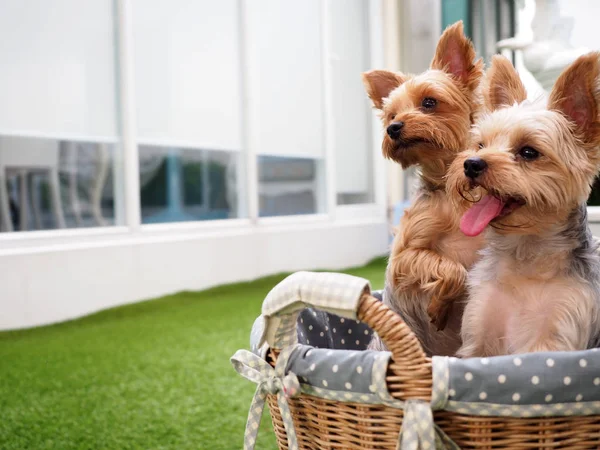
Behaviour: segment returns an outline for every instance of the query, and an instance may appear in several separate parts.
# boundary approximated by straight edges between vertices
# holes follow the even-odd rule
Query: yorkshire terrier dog
[[[384,156],[397,162],[404,168],[416,165],[420,170],[420,185],[418,193],[410,208],[405,211],[393,243],[387,270],[384,303],[399,314],[416,335],[428,354],[451,355],[460,347],[461,303],[452,307],[452,303],[466,294],[467,268],[474,263],[483,240],[466,238],[459,230],[460,217],[448,199],[445,187],[446,171],[458,153],[467,147],[469,131],[479,107],[478,86],[483,73],[482,60],[475,61],[475,52],[472,44],[464,35],[461,21],[446,29],[439,41],[430,69],[419,75],[408,75],[381,70],[374,70],[363,74],[363,80],[368,94],[375,108],[379,110],[385,131],[382,147]],[[379,337],[374,336],[369,348],[381,350],[385,348]]]
[[[467,236],[478,236],[486,229],[486,240],[481,259],[469,271],[468,283],[469,293],[462,324],[462,346],[458,353],[462,357],[479,357],[539,351],[572,351],[597,346],[600,333],[600,257],[587,223],[586,202],[600,165],[600,53],[590,53],[579,58],[559,76],[546,106],[526,102],[526,91],[511,63],[504,57],[495,56],[483,86],[485,103],[491,112],[480,119],[474,128],[472,147],[459,155],[448,171],[448,191],[457,202],[474,201],[461,219],[461,229]],[[487,193],[482,196],[471,193],[475,185]]]

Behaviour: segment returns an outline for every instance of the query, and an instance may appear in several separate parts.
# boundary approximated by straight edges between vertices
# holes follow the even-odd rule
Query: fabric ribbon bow
[[[300,384],[296,375],[292,372],[285,374],[288,359],[294,347],[288,347],[281,352],[274,368],[264,360],[255,354],[245,350],[239,350],[231,357],[231,362],[236,371],[247,379],[258,384],[249,412],[244,439],[244,450],[253,450],[255,445],[260,423],[266,400],[268,394],[276,395],[287,437],[289,450],[298,450],[298,445],[292,418],[287,399],[300,395]]]

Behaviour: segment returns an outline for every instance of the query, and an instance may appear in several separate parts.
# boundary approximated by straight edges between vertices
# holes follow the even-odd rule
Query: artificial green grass
[[[249,331],[267,292],[286,275],[281,274],[250,282],[224,286],[200,292],[184,292],[162,298],[108,310],[77,320],[46,327],[0,333],[0,449],[61,449],[189,449],[232,450],[242,448],[245,422],[255,385],[236,374],[229,362],[230,357],[238,348],[248,348]],[[383,286],[385,260],[377,258],[365,267],[343,271],[370,279],[374,289]],[[269,418],[265,413],[256,449],[276,449]]]

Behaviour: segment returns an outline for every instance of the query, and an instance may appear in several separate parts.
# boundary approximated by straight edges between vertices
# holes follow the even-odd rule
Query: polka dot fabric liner
[[[600,352],[597,348],[585,351],[538,353],[502,357],[465,359],[433,357],[433,363],[447,365],[448,381],[447,401],[443,409],[461,413],[483,416],[505,416],[524,417],[590,415],[600,413]]]
[[[311,346],[299,345],[298,350],[294,352],[290,358],[287,369],[294,372],[299,378],[300,382],[318,388],[341,392],[347,392],[357,394],[371,394],[376,392],[371,380],[374,363],[380,352],[370,351],[337,350],[317,349]],[[389,359],[389,354],[385,354],[386,364]]]
[[[310,345],[316,348],[360,350],[365,350],[370,342],[373,332],[369,326],[357,320],[340,317],[334,314],[316,310],[309,308],[301,312],[297,324],[298,342],[302,344]],[[381,300],[381,291],[376,291],[371,294]]]

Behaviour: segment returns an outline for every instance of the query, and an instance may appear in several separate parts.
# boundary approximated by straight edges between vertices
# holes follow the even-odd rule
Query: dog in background
[[[460,217],[449,200],[446,191],[446,172],[456,155],[467,147],[469,131],[480,106],[478,88],[483,72],[482,60],[475,61],[475,51],[471,42],[464,35],[461,21],[446,29],[439,41],[429,70],[419,75],[409,75],[382,70],[374,70],[363,74],[363,80],[368,94],[375,108],[379,110],[385,131],[382,146],[384,156],[397,162],[404,168],[416,165],[420,170],[420,187],[411,207],[406,210],[394,239],[386,275],[384,302],[401,316],[416,335],[428,354],[453,355],[460,345],[461,305],[452,303],[463,298],[466,292],[467,269],[475,262],[482,240],[465,237],[459,230]],[[384,344],[375,336],[369,348],[384,349]]]
[[[486,243],[481,258],[470,270],[468,280],[469,294],[463,317],[462,330],[463,345],[457,354],[464,357],[478,357],[541,351],[574,351],[597,346],[600,333],[600,257],[587,223],[586,202],[600,165],[600,53],[590,53],[579,58],[560,75],[550,95],[547,105],[537,105],[527,102],[525,89],[511,62],[500,56],[494,57],[483,88],[485,103],[493,112],[481,118],[474,128],[471,148],[458,156],[448,171],[448,191],[459,204],[471,196],[480,199],[471,205],[462,218],[461,229],[468,236],[479,236],[485,230]],[[487,193],[481,197],[470,191],[477,185]]]

